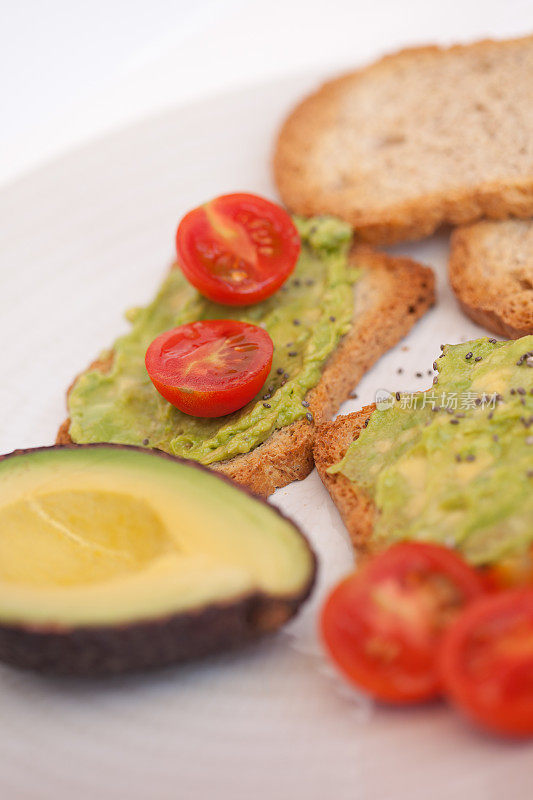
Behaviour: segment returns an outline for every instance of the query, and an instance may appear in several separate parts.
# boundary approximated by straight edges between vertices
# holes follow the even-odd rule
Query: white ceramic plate
[[[323,660],[315,632],[317,609],[327,588],[350,568],[352,557],[346,534],[333,505],[315,473],[305,481],[277,492],[273,501],[299,520],[320,555],[318,590],[297,619],[280,634],[243,651],[155,674],[96,682],[46,679],[0,667],[0,799],[5,800],[166,800],[227,799],[283,800],[305,798],[425,800],[521,798],[531,797],[533,749],[528,745],[504,744],[476,733],[439,704],[408,712],[376,708],[344,686]],[[315,81],[312,75],[229,94],[150,119],[67,155],[0,192],[0,306],[0,451],[51,443],[65,414],[64,391],[75,374],[125,329],[122,310],[149,299],[171,260],[176,222],[188,208],[216,194],[244,189],[275,196],[268,167],[274,133],[285,110]],[[414,372],[429,370],[442,342],[457,342],[483,333],[459,312],[446,282],[447,236],[399,249],[434,266],[439,276],[439,302],[401,345],[384,357],[359,385],[359,398],[344,405],[345,412],[373,400],[376,389],[424,389],[432,378],[416,379]]]

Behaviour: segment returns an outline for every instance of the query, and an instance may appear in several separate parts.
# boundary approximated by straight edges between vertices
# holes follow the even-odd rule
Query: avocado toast
[[[533,335],[505,343],[485,338],[463,344],[445,346],[435,365],[440,374],[435,385],[425,392],[392,396],[384,408],[368,407],[319,427],[314,452],[318,472],[338,507],[356,548],[366,551],[377,550],[400,539],[428,540],[457,548],[472,564],[481,565],[525,555],[533,543]]]
[[[111,442],[155,448],[200,462],[219,470],[260,495],[269,495],[277,488],[307,475],[313,467],[312,448],[316,424],[329,419],[367,369],[410,329],[435,299],[432,271],[406,258],[395,258],[366,249],[351,249],[351,228],[333,217],[298,221],[303,249],[294,274],[269,300],[239,310],[206,301],[186,282],[180,270],[173,267],[152,304],[129,313],[133,328],[75,380],[68,393],[69,418],[59,429],[57,443]],[[274,361],[263,391],[251,402],[233,415],[208,421],[184,415],[161,398],[151,384],[144,368],[144,353],[151,340],[163,331],[191,320],[230,317],[264,326],[274,340]]]

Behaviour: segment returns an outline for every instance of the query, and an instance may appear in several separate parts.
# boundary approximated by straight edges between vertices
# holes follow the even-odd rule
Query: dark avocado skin
[[[313,568],[308,581],[297,596],[275,597],[260,592],[230,601],[167,617],[122,625],[76,627],[72,629],[0,624],[0,661],[15,667],[47,674],[93,677],[149,670],[180,663],[242,645],[266,633],[274,631],[296,614],[300,606],[310,595],[315,583],[317,567],[316,557],[300,527],[276,508],[277,513],[289,520],[307,544],[313,558]],[[42,450],[94,448],[117,448],[147,452],[145,448],[125,445],[89,444],[85,445],[65,445],[18,450],[0,457],[0,461],[15,456]],[[182,462],[196,469],[214,473],[196,462],[172,456],[160,451],[151,451],[151,456]],[[268,502],[222,475],[217,474],[216,479],[223,480],[272,508]]]
[[[0,625],[0,660],[12,666],[48,674],[94,677],[153,669],[187,661],[241,645],[279,627],[294,615],[311,590],[311,585],[304,596],[289,600],[272,599],[261,595],[250,596],[226,605],[212,605],[200,611],[118,627],[82,627],[69,630],[36,630],[22,627]]]

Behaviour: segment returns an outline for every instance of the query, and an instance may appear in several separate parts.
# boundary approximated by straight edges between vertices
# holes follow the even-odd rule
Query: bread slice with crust
[[[274,154],[274,176],[283,202],[293,211],[305,215],[331,213],[352,223],[360,240],[381,244],[426,237],[443,223],[464,224],[483,217],[501,219],[511,216],[525,218],[533,215],[533,104],[530,100],[533,82],[533,36],[507,41],[485,41],[447,48],[425,47],[404,50],[386,57],[366,67],[326,83],[294,109],[281,128]]]
[[[449,276],[454,291],[463,310],[477,323],[506,338],[518,338],[533,332],[533,221],[508,220],[501,222],[485,221],[457,228],[452,234],[449,264]]]
[[[342,473],[329,474],[327,470],[343,458],[350,444],[357,439],[367,423],[376,407],[371,405],[363,407],[360,411],[338,417],[335,421],[321,424],[318,428],[313,451],[315,463],[321,479],[336,505],[349,533],[353,545],[357,552],[368,553],[371,549],[371,544],[375,513],[375,506],[370,497],[346,478]]]
[[[235,481],[246,486],[258,495],[267,496],[279,488],[307,476],[313,468],[312,449],[316,430],[315,425],[330,419],[360,379],[379,357],[397,343],[434,302],[434,277],[431,270],[407,258],[399,258],[376,252],[366,247],[354,248],[350,256],[350,264],[362,272],[354,287],[354,311],[353,324],[325,365],[320,382],[306,395],[314,422],[300,420],[278,430],[263,443],[247,453],[213,466]],[[72,443],[69,433],[70,418],[60,426],[56,441],[58,445]],[[93,362],[88,369],[109,370],[113,357],[112,353],[107,359]]]

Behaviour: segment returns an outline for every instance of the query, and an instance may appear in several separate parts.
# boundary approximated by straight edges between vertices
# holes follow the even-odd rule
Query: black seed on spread
[[[369,420],[368,418],[364,423],[363,427],[366,428],[368,426]]]
[[[476,406],[480,406],[482,401],[481,402],[481,397],[480,399],[479,397],[475,399],[474,402]]]
[[[295,279],[294,281],[294,285],[295,287],[299,287],[301,285],[301,281],[299,279]]]
[[[522,387],[518,387],[516,390],[518,394],[523,395],[527,394],[526,393],[525,389]]]
[[[144,438],[142,443],[145,447],[146,446],[149,444],[149,440],[148,438]]]
[[[491,420],[493,417],[493,413],[491,410],[488,415],[488,419]]]
[[[515,395],[516,394],[516,390],[513,388],[511,388],[510,393],[511,395]]]
[[[290,376],[289,375],[286,371],[283,376],[286,382],[286,380],[288,380]]]
[[[495,344],[497,340],[494,338],[490,338],[488,339],[489,343],[494,344]]]
[[[309,402],[306,400],[302,400],[301,403],[303,407],[309,407]]]
[[[301,324],[300,320],[298,319],[294,319],[293,321],[293,325],[298,326]]]
[[[297,355],[297,351],[289,351],[288,356],[291,357],[295,357]]]
[[[465,416],[465,414],[463,413],[457,413],[455,414],[456,418],[464,418]]]
[[[455,419],[451,419],[450,422],[450,424],[455,424],[455,425],[459,424],[459,420]]]
[[[313,414],[312,416],[311,412],[307,412],[305,416],[308,421],[311,422],[313,421]]]
[[[465,355],[465,359],[468,360],[472,358],[473,354],[474,353],[470,352]]]
[[[478,356],[473,359],[475,360],[473,361],[478,362],[482,360],[482,357],[480,356]]]
[[[453,409],[451,408],[446,408],[446,412],[451,415],[454,413]]]
[[[403,372],[403,368],[399,367],[397,370],[397,374],[402,374]]]
[[[443,351],[445,346],[444,344],[440,344],[440,350]]]
[[[500,441],[499,440],[499,436],[497,434],[493,434],[492,438],[494,442]]]
[[[286,347],[292,347],[294,343],[294,342],[291,341],[286,343]]]
[[[267,393],[263,395],[263,400],[267,400],[271,398],[271,394]]]
[[[274,392],[274,385],[270,384],[267,391],[271,394]]]
[[[396,400],[399,401],[400,401],[400,393],[398,390],[395,394]]]
[[[264,401],[263,406],[268,409],[272,407],[271,406],[269,403],[265,402]]]
[[[462,462],[460,461],[462,460],[460,454],[456,454],[455,456],[455,460],[458,462]]]
[[[279,375],[283,375],[284,370],[282,369],[284,368],[279,367],[277,370],[277,374]]]
[[[468,454],[466,457],[466,461],[467,461],[471,462],[475,460],[475,455],[471,454]]]
[[[440,407],[438,406],[434,406],[432,409],[433,412],[437,412],[440,411]]]
[[[421,372],[417,372],[415,373],[416,377],[420,377],[418,378],[422,377],[422,373]]]
[[[312,279],[307,279],[306,281],[306,285],[309,286],[309,287],[314,285],[314,280]]]
[[[521,398],[520,402],[524,407],[526,404],[525,398]]]
[[[332,315],[329,318],[329,319],[331,322],[335,322],[336,321],[336,317]]]

